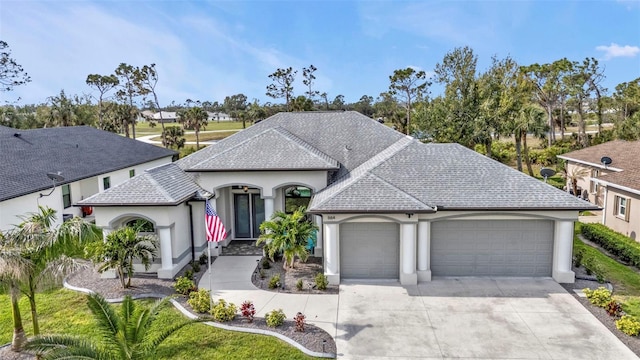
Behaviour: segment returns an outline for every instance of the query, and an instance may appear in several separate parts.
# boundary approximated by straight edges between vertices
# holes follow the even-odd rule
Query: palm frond
[[[95,344],[81,337],[61,335],[48,335],[44,336],[38,336],[27,341],[24,347],[24,351],[41,356],[45,359],[59,359],[63,358],[74,359],[107,359],[110,357],[106,354],[101,352]]]
[[[88,302],[88,306],[94,317],[97,321],[98,327],[103,334],[105,338],[109,338],[109,335],[116,335],[122,327],[122,320],[119,318],[114,310],[106,300],[100,295],[96,293],[87,295]]]
[[[177,331],[188,325],[199,322],[206,321],[203,319],[195,319],[186,321],[176,324],[164,329],[160,332],[155,334],[144,341],[143,349],[146,354],[150,354],[155,353],[155,349],[167,338]]]

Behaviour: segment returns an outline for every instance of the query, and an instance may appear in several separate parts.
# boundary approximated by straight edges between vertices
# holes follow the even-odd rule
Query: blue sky
[[[606,69],[605,86],[612,92],[616,84],[640,77],[640,1],[453,1],[443,2],[421,1],[221,1],[22,1],[0,0],[0,39],[9,43],[14,58],[23,65],[34,81],[9,93],[0,93],[0,101],[14,101],[21,96],[20,104],[43,102],[63,89],[69,94],[93,94],[84,82],[89,73],[111,74],[121,61],[139,66],[156,62],[160,78],[158,89],[161,104],[186,100],[221,101],[228,95],[243,93],[251,100],[274,101],[265,95],[269,75],[278,68],[291,66],[299,70],[294,93],[303,95],[302,68],[313,64],[318,68],[315,89],[328,93],[330,99],[342,93],[348,102],[355,102],[363,95],[376,96],[389,88],[388,76],[396,69],[412,66],[429,72],[452,48],[469,45],[479,57],[478,68],[484,71],[489,65],[491,56],[511,56],[522,65],[551,62],[566,56],[573,61],[595,56]],[[437,95],[441,89],[433,85],[431,95]]]

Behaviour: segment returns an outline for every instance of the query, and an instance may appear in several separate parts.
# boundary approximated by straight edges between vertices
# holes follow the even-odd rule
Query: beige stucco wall
[[[609,186],[607,188],[607,199],[605,219],[605,225],[616,231],[633,238],[637,241],[640,241],[640,195],[628,192]],[[621,216],[616,215],[616,205],[615,201],[616,196],[626,197],[630,200],[627,210],[629,211],[629,221],[627,221]]]

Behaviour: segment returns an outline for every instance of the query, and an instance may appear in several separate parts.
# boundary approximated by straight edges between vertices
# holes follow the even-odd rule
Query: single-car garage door
[[[433,222],[431,236],[431,268],[433,276],[509,276],[536,277],[551,276],[553,252],[553,222],[544,220],[490,220],[473,220],[446,221]]]
[[[399,225],[395,223],[345,223],[340,225],[340,278],[350,279],[398,279],[399,275]]]

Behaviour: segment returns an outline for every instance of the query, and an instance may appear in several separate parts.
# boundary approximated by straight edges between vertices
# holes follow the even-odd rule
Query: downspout
[[[602,215],[602,224],[606,226],[606,222],[607,204],[608,186],[604,185],[604,196],[603,203],[602,208],[603,206]]]
[[[185,203],[189,208],[190,231],[191,252],[192,254],[192,262],[195,262],[195,252],[194,235],[193,224],[192,205],[188,202],[190,201],[186,201]]]

